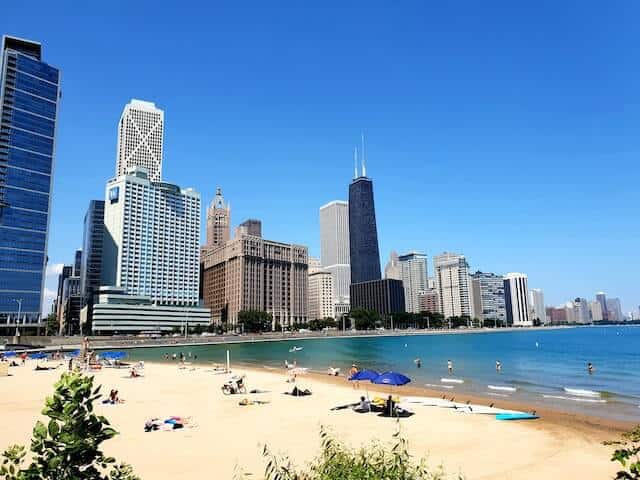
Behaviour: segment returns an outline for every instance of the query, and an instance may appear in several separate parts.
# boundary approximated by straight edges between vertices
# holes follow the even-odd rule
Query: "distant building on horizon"
[[[341,305],[341,310],[348,309],[349,301],[349,287],[351,282],[350,261],[349,218],[349,207],[346,201],[335,200],[320,207],[319,211],[320,223],[321,262],[323,267],[332,273],[334,286],[335,303]]]
[[[471,275],[473,298],[473,307],[474,315],[479,319],[483,321],[492,320],[496,321],[503,325],[506,325],[506,315],[505,302],[504,281],[502,276],[492,273],[478,271]]]
[[[589,302],[589,307],[591,319],[593,322],[597,322],[605,320],[604,319],[603,314],[602,307],[601,303],[597,300],[596,300]]]
[[[231,209],[224,199],[221,188],[217,186],[215,197],[207,209],[206,222],[206,248],[218,247],[223,245],[230,240]]]
[[[586,324],[591,323],[591,315],[590,310],[589,303],[586,299],[578,297],[574,300],[573,304],[574,314],[574,319],[575,323]]]
[[[88,319],[92,318],[93,305],[97,299],[97,294],[101,283],[102,261],[104,234],[104,214],[105,202],[102,200],[91,200],[87,211],[84,218],[83,231],[83,253],[80,274],[80,288],[82,299],[82,304],[83,310],[81,314],[81,323],[85,323]]]
[[[161,181],[162,175],[163,144],[164,128],[164,111],[156,107],[154,103],[140,100],[132,99],[124,108],[119,122],[118,131],[117,159],[116,168],[116,178],[125,175],[132,167],[144,167],[148,172],[149,180],[156,182]]]
[[[236,236],[247,235],[262,237],[262,224],[260,220],[256,219],[248,219],[243,222],[239,224],[236,230]]]
[[[402,280],[402,272],[400,264],[398,252],[392,251],[389,256],[389,259],[385,267],[384,272],[384,278],[394,279],[398,280]]]
[[[420,313],[422,309],[420,298],[420,293],[427,289],[427,280],[428,276],[427,267],[427,255],[415,251],[399,256],[398,259],[400,268],[401,278],[404,290],[405,304],[406,311],[412,313]]]
[[[595,297],[596,301],[600,304],[601,310],[602,320],[608,320],[608,314],[607,303],[606,294],[603,292],[598,292]]]
[[[546,313],[544,301],[544,294],[542,290],[537,288],[535,289],[529,289],[529,302],[530,312],[532,313],[531,318],[533,320],[537,319],[543,324],[547,323],[546,317]]]
[[[445,318],[457,316],[473,316],[471,293],[471,283],[469,273],[469,266],[464,255],[447,252],[433,256],[435,282],[438,293],[440,309]]]
[[[606,301],[608,317],[608,320],[614,322],[621,322],[625,320],[621,305],[619,298],[608,298]]]
[[[505,312],[506,311],[507,324],[510,326],[532,326],[533,323],[529,316],[528,293],[528,282],[527,275],[520,273],[509,273],[504,276]]]
[[[61,95],[59,70],[43,61],[42,45],[37,42],[4,35],[1,40],[0,59],[0,325],[20,323],[34,324],[40,321],[44,298],[50,216],[58,110]]]

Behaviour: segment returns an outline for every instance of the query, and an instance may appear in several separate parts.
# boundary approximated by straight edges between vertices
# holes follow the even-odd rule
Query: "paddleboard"
[[[497,414],[495,418],[498,420],[530,420],[537,419],[540,417],[534,414],[524,413],[500,413],[502,414]]]

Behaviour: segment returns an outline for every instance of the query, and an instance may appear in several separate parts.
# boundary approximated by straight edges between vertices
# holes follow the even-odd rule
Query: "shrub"
[[[605,445],[612,445],[617,447],[612,456],[611,461],[617,461],[625,468],[617,473],[614,480],[640,480],[640,424],[631,431],[623,434],[621,440],[605,442]]]

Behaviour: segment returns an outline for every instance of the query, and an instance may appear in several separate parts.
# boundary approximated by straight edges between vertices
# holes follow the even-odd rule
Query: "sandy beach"
[[[119,405],[97,405],[97,411],[105,415],[121,434],[104,444],[106,453],[131,464],[142,479],[231,478],[239,468],[257,479],[262,478],[265,462],[260,453],[265,443],[275,452],[286,453],[298,466],[308,462],[319,452],[321,424],[327,427],[340,439],[355,447],[374,439],[389,443],[397,421],[372,414],[357,414],[349,410],[331,411],[330,407],[355,402],[361,394],[342,378],[306,374],[298,379],[299,385],[314,392],[310,397],[293,397],[282,394],[292,388],[285,371],[239,367],[234,373],[246,373],[248,389],[258,388],[270,392],[245,396],[270,402],[262,405],[239,406],[242,395],[223,396],[220,389],[227,376],[215,373],[210,366],[199,365],[180,370],[176,364],[146,364],[144,378],[130,379],[126,369],[105,369],[95,373],[96,383],[103,385],[103,394],[116,387],[126,403]],[[400,420],[402,434],[408,439],[410,452],[417,457],[427,457],[432,466],[443,464],[449,473],[463,473],[467,479],[517,479],[566,478],[599,479],[612,478],[617,466],[609,461],[611,449],[600,444],[603,440],[617,438],[620,431],[630,425],[542,410],[540,420],[525,422],[499,422],[491,416],[456,413],[450,409],[415,405],[413,417]],[[28,444],[33,426],[40,413],[45,398],[64,369],[34,372],[35,362],[29,361],[26,366],[10,368],[11,376],[0,378],[0,410],[3,414],[0,429],[0,449],[15,443]],[[173,415],[193,417],[195,428],[145,433],[143,427],[147,419]],[[422,390],[399,387],[394,390],[401,395],[425,394]]]

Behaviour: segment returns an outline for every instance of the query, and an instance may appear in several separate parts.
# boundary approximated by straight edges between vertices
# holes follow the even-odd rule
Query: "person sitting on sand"
[[[134,367],[133,366],[130,370],[130,378],[137,378],[141,376],[138,372],[136,368]]]
[[[369,401],[364,398],[366,397],[362,396],[361,395],[360,400],[360,401],[357,405],[353,407],[353,410],[358,413],[366,413],[371,411],[371,406]]]
[[[389,416],[389,417],[394,415],[395,407],[395,403],[391,395],[389,395],[387,400],[385,404],[384,413],[383,411],[384,416]]]

